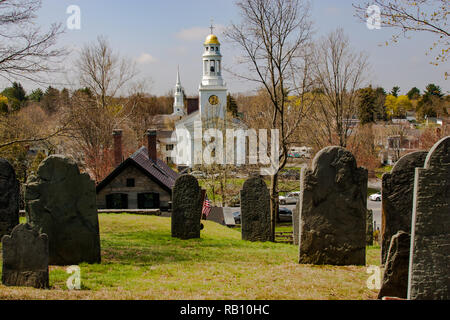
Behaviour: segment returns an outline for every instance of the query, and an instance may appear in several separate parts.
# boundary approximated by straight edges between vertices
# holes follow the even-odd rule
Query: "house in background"
[[[157,158],[157,131],[147,130],[147,147],[143,146],[127,159],[122,161],[122,130],[115,130],[113,134],[114,136],[114,156],[116,167],[104,180],[97,185],[97,208],[102,209],[169,209],[172,195],[172,189],[179,174],[174,171],[163,161]]]

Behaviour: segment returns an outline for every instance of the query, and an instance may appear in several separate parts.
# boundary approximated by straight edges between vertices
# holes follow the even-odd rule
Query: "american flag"
[[[203,205],[202,214],[207,218],[211,211],[211,206],[210,201],[206,198],[203,203]]]

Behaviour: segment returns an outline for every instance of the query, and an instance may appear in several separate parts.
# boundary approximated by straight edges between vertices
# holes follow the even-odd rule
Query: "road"
[[[375,223],[376,221],[376,227],[381,229],[381,202],[379,201],[372,201],[369,199],[367,199],[367,208],[371,210],[373,210],[373,219]],[[295,206],[296,205],[280,205],[280,208],[287,208],[291,210],[294,210]],[[240,211],[240,207],[236,207],[234,212],[237,211],[241,212]]]
[[[371,201],[369,198],[367,201],[367,208],[371,210],[373,210],[373,219],[375,223],[376,221],[376,228],[379,228],[381,231],[381,201]]]

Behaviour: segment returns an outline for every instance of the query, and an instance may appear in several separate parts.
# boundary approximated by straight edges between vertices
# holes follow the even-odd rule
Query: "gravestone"
[[[409,233],[402,231],[400,231],[393,236],[389,246],[383,278],[382,285],[378,295],[378,299],[382,299],[384,297],[394,297],[406,299],[407,296],[408,273],[410,249],[410,240],[411,238]]]
[[[75,265],[83,262],[90,263],[100,263],[101,259],[100,252],[100,243],[98,217],[96,202],[96,191],[94,182],[87,173],[80,174],[77,164],[71,159],[58,155],[54,155],[47,158],[41,163],[37,171],[37,175],[29,178],[25,187],[25,196],[27,221],[41,232],[47,234],[49,239],[49,265]]]
[[[49,282],[48,259],[49,258],[48,239],[47,234],[41,234],[36,230],[32,228],[30,224],[20,224],[14,228],[10,236],[4,236],[2,239],[3,263],[2,276],[2,283],[7,286],[24,286],[38,288],[49,288]]]
[[[172,237],[183,239],[187,239],[200,238],[201,217],[202,213],[203,201],[202,191],[196,178],[190,175],[181,175],[176,181],[173,190],[173,207],[171,219],[171,227]]]
[[[404,155],[394,166],[390,173],[385,173],[382,178],[382,231],[381,229],[382,264],[385,264],[392,236],[401,231],[411,234],[411,222],[413,198],[415,167],[423,167],[427,154],[424,150]]]
[[[450,300],[450,276],[449,272],[450,260],[450,135],[435,144],[428,154],[423,168],[416,168],[414,186],[411,244],[408,284],[408,299],[417,300]]]
[[[348,151],[340,147],[327,147],[319,152],[314,158],[311,169],[305,172],[304,183],[301,192],[302,205],[301,203],[299,238],[299,263],[307,264],[354,265],[365,265],[366,235],[367,195],[368,174],[366,169],[358,168],[354,156]]]
[[[18,180],[16,178],[15,171],[9,162],[3,159],[0,159],[0,240],[3,235],[9,235],[15,226],[19,224],[19,203],[20,189]]]
[[[271,240],[271,228],[270,205],[270,194],[265,182],[261,177],[252,177],[245,182],[240,193],[242,237],[243,240],[254,241],[260,241],[262,242]]]
[[[373,231],[374,233],[373,226],[373,211],[371,210],[367,210],[366,230],[366,245],[369,246],[373,246]]]

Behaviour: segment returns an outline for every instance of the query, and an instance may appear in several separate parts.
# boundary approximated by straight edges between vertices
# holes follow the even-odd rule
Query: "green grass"
[[[212,222],[204,222],[205,226],[200,239],[184,241],[170,237],[170,218],[131,215],[99,214],[102,251],[102,263],[93,265],[80,264],[81,271],[82,291],[71,291],[67,289],[66,282],[69,276],[65,267],[50,267],[50,290],[41,290],[0,286],[0,299],[188,299],[372,299],[376,297],[377,292],[367,289],[366,282],[368,275],[364,266],[321,266],[301,265],[297,263],[298,248],[292,245],[271,243],[254,243],[241,240],[241,234],[236,230],[225,227]],[[379,247],[369,247],[367,253],[368,264],[378,264],[380,252]]]

